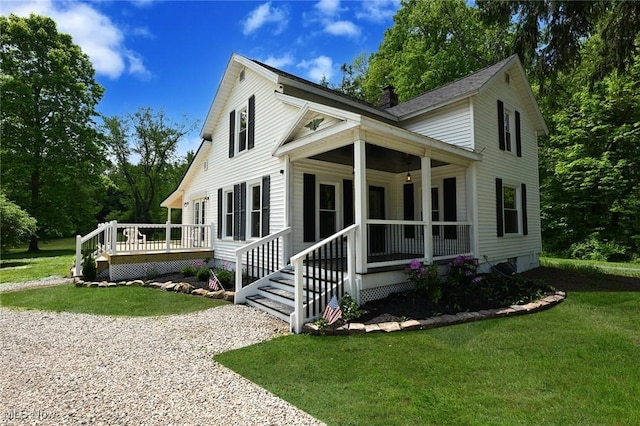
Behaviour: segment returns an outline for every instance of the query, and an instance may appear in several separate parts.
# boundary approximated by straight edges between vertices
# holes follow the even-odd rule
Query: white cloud
[[[243,23],[243,34],[248,35],[256,31],[266,24],[273,23],[277,24],[275,32],[277,34],[282,32],[286,27],[288,23],[286,11],[283,9],[272,7],[270,1],[259,6],[251,12]]]
[[[292,55],[288,53],[280,57],[276,57],[272,55],[265,59],[260,61],[272,67],[280,69],[292,64],[294,61]]]
[[[362,2],[362,10],[356,14],[356,18],[376,22],[383,22],[393,17],[400,7],[400,0],[366,0]]]
[[[325,25],[324,31],[332,35],[341,36],[358,37],[361,32],[360,28],[351,22],[349,21],[337,21],[335,22],[330,22]]]
[[[306,70],[308,77],[311,81],[320,82],[324,78],[330,81],[333,76],[334,72],[332,59],[326,56],[320,56],[310,60],[304,60],[299,63],[298,66],[299,67]]]
[[[101,13],[88,4],[75,1],[59,2],[48,0],[28,0],[19,2],[9,1],[3,4],[2,11],[3,15],[13,14],[25,17],[32,13],[47,16],[55,21],[59,32],[70,34],[75,44],[79,45],[84,53],[88,55],[97,74],[103,75],[113,79],[120,77],[125,72],[147,78],[151,75],[144,65],[142,56],[125,48],[125,37],[123,31],[112,22],[109,17]]]
[[[340,0],[321,0],[316,3],[314,7],[320,11],[320,13],[326,16],[332,16],[336,15],[342,11],[340,7]]]

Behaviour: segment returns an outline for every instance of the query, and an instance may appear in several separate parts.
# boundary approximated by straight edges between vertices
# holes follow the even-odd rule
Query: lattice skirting
[[[122,264],[110,265],[108,275],[112,281],[141,278],[141,279],[150,278],[164,274],[179,272],[181,269],[194,263],[193,259],[187,260],[178,260],[157,262],[143,263]],[[213,267],[213,262],[210,261],[204,265],[207,267]]]
[[[394,284],[368,289],[361,290],[360,295],[360,303],[364,304],[371,301],[381,299],[386,297],[393,293],[411,290],[415,287],[412,283],[408,282]]]

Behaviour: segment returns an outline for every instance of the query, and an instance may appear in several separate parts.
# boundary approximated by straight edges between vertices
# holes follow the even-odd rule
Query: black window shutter
[[[230,112],[229,121],[229,158],[230,158],[234,157],[235,149],[235,110],[234,110]]]
[[[344,227],[354,224],[354,209],[353,186],[353,181],[345,179],[343,182],[343,221]]]
[[[217,238],[220,239],[222,238],[223,218],[223,192],[222,188],[219,188],[217,192],[217,198],[218,202],[217,211],[218,222],[217,227]]]
[[[520,114],[517,110],[515,113],[515,121],[516,143],[516,152],[518,157],[522,157],[521,133]]]
[[[255,95],[253,95],[249,98],[248,105],[248,130],[247,128],[248,133],[247,138],[248,142],[248,149],[252,149],[254,146],[255,124]]]
[[[234,221],[233,238],[235,240],[239,240],[240,230],[240,185],[235,183],[233,193],[233,200],[234,204],[233,211],[233,223]]]
[[[496,213],[497,237],[503,237],[504,235],[503,202],[503,186],[502,179],[496,178],[495,182],[496,188]]]
[[[403,184],[403,220],[415,220],[415,211],[414,188],[414,183]],[[404,230],[404,238],[415,238],[415,227],[412,225],[405,225]]]
[[[303,177],[303,242],[313,242],[316,240],[315,229],[315,217],[316,211],[315,198],[315,175],[305,173]]]
[[[499,130],[498,134],[499,138],[499,148],[504,151],[506,149],[505,147],[504,120],[504,105],[502,101],[498,99],[497,103],[498,117],[498,126]]]
[[[523,235],[528,235],[528,229],[527,206],[527,201],[526,184],[522,183],[521,186],[521,197],[522,217],[522,221]]]
[[[262,177],[262,192],[261,194],[262,198],[261,227],[263,237],[268,235],[270,230],[270,217],[269,219],[270,211],[270,176],[267,175]]]
[[[242,241],[246,241],[246,182],[244,182],[239,185],[240,187],[239,213],[240,218],[238,239]]]
[[[448,178],[443,180],[443,221],[457,221],[457,210],[456,187],[456,178]],[[456,225],[448,225],[444,227],[444,239],[457,239]]]

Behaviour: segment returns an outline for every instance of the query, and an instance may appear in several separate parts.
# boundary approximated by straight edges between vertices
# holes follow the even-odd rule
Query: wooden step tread
[[[294,310],[293,306],[290,306],[276,301],[259,295],[251,295],[246,298],[257,304],[259,304],[273,310],[285,315],[290,315]]]
[[[285,298],[289,300],[294,301],[294,293],[291,291],[286,290],[271,286],[268,285],[266,286],[259,287],[260,290]]]

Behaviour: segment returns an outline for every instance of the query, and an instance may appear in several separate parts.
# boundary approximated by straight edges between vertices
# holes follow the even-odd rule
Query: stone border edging
[[[450,314],[433,317],[421,320],[409,320],[402,322],[389,322],[373,324],[350,323],[339,326],[320,328],[314,323],[305,323],[302,332],[313,335],[349,335],[417,330],[424,330],[457,324],[502,317],[534,313],[552,307],[566,299],[566,292],[556,291],[555,293],[547,296],[535,302],[531,302],[524,305],[512,305],[507,307],[484,310],[477,312],[460,312],[456,314]]]
[[[107,288],[123,286],[133,286],[146,287],[169,291],[178,292],[216,299],[220,299],[234,303],[235,292],[223,290],[214,291],[210,291],[204,288],[197,288],[189,283],[183,282],[176,282],[168,281],[163,283],[152,280],[136,280],[112,282],[113,281],[84,281],[76,278],[75,283],[75,287],[102,288]]]

